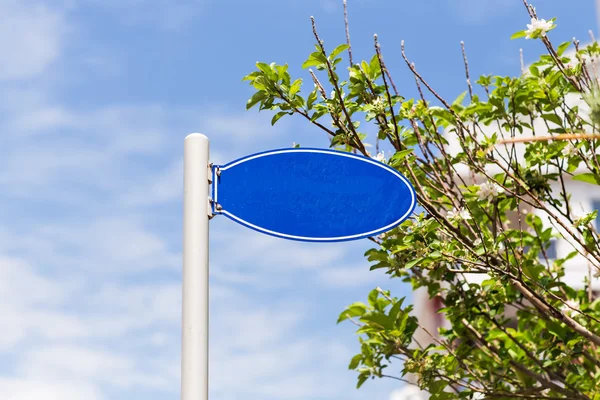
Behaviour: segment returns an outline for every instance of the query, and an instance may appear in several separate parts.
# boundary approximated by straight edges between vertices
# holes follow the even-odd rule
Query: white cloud
[[[105,351],[70,345],[63,346],[48,346],[31,350],[24,354],[20,360],[18,371],[21,376],[26,376],[31,379],[50,381],[57,381],[68,379],[78,382],[93,382],[98,385],[105,384],[113,387],[128,388],[135,386],[142,386],[148,388],[167,388],[173,383],[157,374],[148,374],[141,372],[144,368],[130,356],[112,354]]]
[[[254,270],[258,267],[267,269],[271,272],[276,271],[283,273],[295,272],[299,270],[314,270],[320,267],[342,261],[348,250],[348,243],[329,243],[325,245],[319,244],[285,240],[255,232],[239,226],[230,220],[220,217],[219,221],[214,220],[216,225],[211,235],[211,239],[216,246],[224,245],[237,250],[227,254],[226,261],[229,265],[238,265],[243,266],[244,259],[247,265]],[[249,259],[253,262],[248,263]]]
[[[111,284],[104,279],[80,283],[79,288],[71,288],[64,299],[56,292],[64,288],[61,278],[46,278],[23,262],[15,261],[10,277],[19,289],[19,282],[31,281],[30,291],[39,290],[33,305],[26,290],[15,291],[4,286],[0,290],[0,298],[12,297],[10,309],[0,308],[0,317],[6,325],[2,337],[4,341],[16,328],[20,336],[8,346],[0,346],[0,354],[19,354],[10,376],[0,376],[0,399],[16,396],[24,381],[32,385],[25,393],[28,400],[45,400],[49,398],[70,399],[80,395],[87,399],[101,399],[107,387],[128,389],[135,393],[153,387],[174,394],[178,389],[181,288],[179,283]],[[334,398],[340,386],[354,378],[343,372],[352,352],[340,343],[326,339],[318,332],[300,333],[314,305],[283,300],[265,304],[239,293],[224,290],[215,284],[212,288],[211,339],[211,387],[217,398],[238,398],[249,394],[264,398],[300,399],[316,397]],[[53,300],[46,307],[38,305],[45,299]],[[231,385],[232,375],[237,385]]]
[[[349,261],[354,254],[362,259],[361,254],[370,247],[370,242],[364,241],[349,243],[337,243],[319,244],[285,240],[265,235],[245,228],[222,216],[217,216],[211,222],[211,277],[216,282],[241,288],[248,287],[264,290],[295,286],[298,278],[328,289],[348,289],[378,285],[385,285],[389,278],[381,271],[370,271],[368,262]]]
[[[95,285],[88,281],[44,277],[24,261],[4,257],[0,259],[0,298],[4,299],[0,307],[0,317],[3,323],[3,333],[0,337],[0,351],[10,351],[16,346],[30,340],[52,341],[110,338],[128,334],[140,329],[148,329],[149,334],[165,325],[172,327],[179,323],[181,306],[181,287],[179,283],[153,283],[142,285],[117,285],[109,283],[105,280],[95,280]],[[67,311],[74,301],[77,305],[76,310]]]
[[[331,267],[320,270],[319,279],[324,286],[332,288],[352,288],[372,284],[376,282],[384,282],[389,280],[389,276],[384,275],[379,271],[370,271],[368,262],[364,262],[363,264],[356,266]]]
[[[177,111],[169,115],[162,106],[110,106],[88,111],[67,110],[59,105],[48,106],[51,100],[23,95],[21,107],[17,112],[5,108],[5,117],[0,124],[0,129],[6,134],[5,139],[8,145],[0,149],[0,187],[3,194],[8,197],[76,202],[90,199],[83,193],[95,192],[92,201],[97,201],[99,194],[126,196],[139,175],[146,173],[144,161],[132,157],[162,157],[161,151],[170,150],[175,145],[165,139],[179,130],[175,121],[181,116]],[[0,115],[2,115],[2,101],[0,101]]]
[[[0,6],[0,80],[17,80],[36,77],[46,71],[58,58],[64,45],[64,37],[68,29],[68,24],[63,14],[58,10],[48,7],[38,0],[2,0]]]
[[[154,175],[147,178],[146,181],[131,188],[131,191],[124,196],[124,202],[129,205],[153,205],[171,202],[182,199],[183,187],[183,160],[177,160],[164,170]]]
[[[15,306],[15,300],[20,304],[29,306],[62,304],[73,291],[74,284],[64,281],[60,288],[55,285],[53,281],[34,272],[29,264],[19,259],[4,257],[0,257],[0,292],[2,296],[4,306]],[[23,297],[23,293],[29,294]]]
[[[235,223],[218,215],[211,223],[214,222],[211,232],[211,276],[216,282],[241,288],[250,287],[263,290],[287,287],[294,287],[299,279],[311,282],[318,281],[327,285],[332,281],[328,277],[320,278],[323,273],[337,265],[343,265],[350,246],[346,243],[329,244],[322,246],[318,244],[290,241],[264,235],[239,226]]]
[[[253,310],[249,314],[248,309],[236,310],[222,310],[219,314],[215,316],[215,323],[221,326],[238,326],[243,327],[244,334],[240,336],[239,331],[233,330],[227,330],[217,335],[215,343],[225,345],[228,351],[235,352],[252,348],[268,347],[266,346],[280,340],[287,334],[295,329],[305,317],[305,312],[304,308],[288,304],[288,305],[276,307],[263,307]]]
[[[0,235],[4,240],[0,245],[0,251],[15,253],[31,259],[40,264],[52,265],[55,271],[75,271],[74,276],[79,276],[83,272],[99,275],[126,276],[134,273],[160,269],[173,271],[181,266],[180,252],[172,250],[164,239],[147,230],[139,218],[93,215],[80,222],[40,222],[37,227],[30,228],[27,233],[21,234],[4,230],[0,231]]]
[[[45,81],[49,81],[51,66],[64,61],[67,76],[73,63],[86,62],[89,52],[76,61],[64,59],[64,50],[71,45],[72,15],[65,12],[68,0],[41,5],[36,1],[0,0],[0,52],[6,59],[0,72],[4,90],[0,93],[0,130],[3,134],[0,150],[0,192],[6,218],[0,230],[0,315],[3,328],[0,340],[0,371],[0,400],[104,400],[120,388],[135,395],[156,387],[175,398],[179,385],[181,294],[180,271],[180,210],[157,211],[156,206],[169,205],[181,198],[181,157],[184,135],[197,130],[211,135],[214,162],[226,162],[282,135],[287,122],[271,128],[268,115],[206,108],[183,109],[153,104],[108,104],[91,108],[67,106]],[[249,398],[246,394],[268,399],[336,398],[340,387],[352,387],[356,376],[345,369],[351,352],[343,344],[315,329],[314,320],[321,298],[302,296],[314,280],[331,283],[343,275],[341,268],[325,274],[319,269],[342,264],[349,248],[343,244],[321,246],[270,238],[239,227],[229,220],[213,224],[214,265],[223,267],[213,271],[211,286],[211,385],[219,398]],[[119,1],[74,0],[69,6],[109,7],[130,23],[155,22],[169,28],[187,21],[202,9],[192,0],[175,5],[170,1],[131,0]],[[282,283],[298,291],[277,292]],[[23,37],[18,50],[11,42],[14,37]]]
[[[174,392],[177,387],[177,377],[172,374],[172,362],[177,363],[177,352],[166,357],[159,352],[138,354],[140,337],[155,337],[161,334],[171,340],[170,354],[178,347],[179,335],[171,336],[164,331],[176,332],[180,322],[181,298],[180,284],[158,283],[116,286],[101,280],[90,282],[44,277],[25,261],[4,257],[0,259],[0,298],[5,299],[0,306],[3,333],[0,337],[0,355],[18,355],[10,376],[0,376],[0,398],[37,400],[81,398],[102,399],[101,390],[106,385],[125,388],[158,388]],[[164,347],[165,343],[150,341],[144,345],[150,348]],[[110,345],[111,340],[118,340],[125,350],[118,351],[121,346]],[[22,390],[23,382],[29,382],[28,390]]]
[[[59,380],[65,377],[69,377],[75,381],[115,380],[118,385],[124,384],[123,379],[133,371],[133,363],[129,359],[104,352],[70,346],[50,346],[31,350],[21,356],[19,373],[24,376],[32,377],[42,380]]]
[[[56,381],[43,381],[24,378],[0,378],[0,398],[7,400],[105,400],[99,390],[92,385],[86,383],[69,381],[64,382]]]
[[[201,112],[194,110],[181,110],[174,113],[180,118],[190,121],[189,126],[195,125],[197,130],[209,136],[211,142],[210,161],[216,164],[223,164],[252,152],[249,148],[255,146],[256,152],[260,148],[256,145],[288,132],[288,125],[283,121],[277,124],[277,130],[272,127],[265,115],[241,111],[237,113],[231,113],[216,107]],[[183,161],[181,157],[183,150],[183,140],[176,144],[180,155],[162,170],[144,177],[140,182],[135,182],[123,200],[126,205],[145,206],[169,203],[181,200],[183,191]],[[181,131],[180,134],[186,135],[192,132]],[[122,129],[116,124],[116,129],[119,133]],[[200,121],[200,115],[204,116]]]
[[[287,120],[283,119],[278,122],[275,129],[270,123],[271,116],[259,113],[254,110],[232,115],[230,112],[217,108],[205,112],[205,116],[202,121],[203,132],[211,138],[219,138],[219,141],[226,142],[239,147],[247,147],[248,144],[263,141],[274,136],[281,136],[289,127]]]
[[[349,360],[351,352],[342,344],[322,339],[317,332],[300,336],[295,333],[300,329],[307,316],[305,306],[289,304],[275,306],[262,306],[255,309],[252,304],[246,304],[237,311],[220,313],[215,318],[212,332],[220,334],[213,334],[211,344],[211,390],[217,398],[236,398],[249,397],[287,399],[326,398],[334,398],[340,386],[345,379],[340,374]],[[236,385],[230,384],[234,378]]]
[[[400,389],[393,391],[390,395],[389,400],[424,400],[430,397],[427,393],[420,390],[417,386],[411,385],[405,385],[404,389]]]
[[[114,328],[123,333],[136,329],[154,326],[162,323],[172,326],[179,324],[181,317],[181,283],[150,283],[142,285],[131,284],[127,285],[121,285],[107,284],[91,295],[87,300],[90,310],[94,310],[102,318],[96,321],[101,329],[105,329],[105,318],[121,319],[122,323],[114,324]],[[127,321],[131,316],[136,316],[133,320]]]
[[[3,330],[0,336],[0,352],[9,350],[14,346],[27,339],[35,336],[45,338],[71,338],[80,336],[88,329],[76,319],[57,310],[60,306],[64,305],[68,298],[76,293],[77,283],[66,279],[59,285],[50,278],[41,276],[25,261],[18,259],[0,256],[0,296],[3,300],[0,306],[0,317],[2,321]]]

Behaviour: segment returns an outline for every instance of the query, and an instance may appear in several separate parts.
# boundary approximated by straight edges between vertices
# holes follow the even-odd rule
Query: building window
[[[548,259],[553,260],[557,258],[557,240],[555,239],[551,239],[550,244],[550,245],[546,250],[546,254],[548,258]],[[543,253],[541,253],[539,257],[543,257]]]
[[[557,258],[557,239],[551,239],[550,242],[549,247],[545,249],[545,253],[547,257],[549,260],[553,260]],[[541,250],[538,255],[539,260],[540,259],[545,259],[543,250],[542,252]],[[528,253],[531,247],[527,246],[526,245],[523,249],[523,253]]]
[[[598,199],[592,201],[592,210],[590,211],[598,210],[598,215],[596,216],[595,223],[595,228],[597,232],[600,232],[600,200]]]

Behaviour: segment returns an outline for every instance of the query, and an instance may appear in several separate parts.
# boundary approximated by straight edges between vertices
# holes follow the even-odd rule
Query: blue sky
[[[287,119],[270,128],[270,114],[244,110],[251,91],[240,79],[253,70],[254,61],[289,63],[293,75],[310,79],[299,67],[314,47],[309,18],[313,14],[328,49],[344,41],[341,0],[276,1],[187,0],[0,0],[0,319],[0,398],[15,400],[64,400],[177,399],[179,393],[182,152],[183,138],[192,131],[210,136],[213,162],[222,163],[253,152],[300,143],[304,146],[327,146],[326,137],[300,120]],[[256,399],[325,400],[386,399],[399,385],[390,381],[369,382],[359,391],[354,390],[355,374],[345,367],[358,348],[351,325],[335,326],[336,317],[345,305],[365,298],[368,291],[379,285],[398,296],[410,295],[409,287],[371,271],[362,255],[370,242],[319,245],[291,242],[260,235],[221,217],[211,221],[211,400]],[[414,82],[399,55],[400,40],[405,39],[407,53],[434,87],[451,99],[466,89],[459,42],[465,40],[473,74],[519,74],[519,48],[523,46],[527,63],[543,51],[539,42],[510,41],[509,36],[529,22],[520,0],[424,0],[420,1],[348,0],[355,60],[372,56],[372,33],[378,33],[387,63],[402,94],[414,97]],[[551,37],[556,44],[575,36],[587,42],[587,29],[597,29],[594,2],[547,0],[536,4],[541,18],[560,17]]]

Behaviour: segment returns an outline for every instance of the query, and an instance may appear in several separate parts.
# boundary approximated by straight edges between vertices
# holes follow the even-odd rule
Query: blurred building
[[[564,183],[566,193],[571,195],[570,205],[572,214],[582,216],[595,210],[600,210],[600,186],[573,180],[565,174]],[[439,327],[450,327],[443,315],[437,311],[444,306],[439,298],[430,299],[426,289],[422,288],[413,293],[414,312],[421,324],[432,334],[437,335]],[[585,258],[579,254],[564,264],[566,273],[562,281],[576,289],[583,289],[586,284],[586,279],[590,280],[594,296],[600,296],[600,278],[593,278],[594,272]],[[561,227],[551,225],[546,215],[538,210],[521,207],[522,218],[521,225],[523,230],[527,227],[523,214],[533,213],[539,216],[544,222],[545,228],[552,226],[559,237],[553,240],[546,254],[550,263],[554,259],[565,257],[577,247],[565,239],[567,236]],[[408,386],[403,391],[397,391],[389,400],[423,400],[428,399],[427,395],[416,388]],[[462,178],[469,184],[479,184],[485,182],[485,178],[474,176],[466,165],[457,168]],[[446,132],[445,136],[449,143],[447,150],[450,154],[454,155],[461,151],[460,143],[455,133]],[[417,342],[424,346],[434,342],[424,330],[418,329],[414,337]],[[574,96],[567,100],[571,106],[578,105],[582,113],[586,114],[590,110],[581,98]],[[534,122],[534,128],[537,136],[546,136],[546,123],[553,124],[540,119]],[[508,160],[513,144],[496,146],[496,151],[501,152]],[[519,159],[523,158],[526,144],[520,143],[514,143],[514,150]],[[484,274],[472,274],[466,278],[473,282],[481,282],[489,277]],[[519,223],[516,211],[510,218],[509,228],[517,228]],[[552,183],[552,192],[559,196],[562,190],[560,181]],[[498,129],[493,127],[483,127],[485,135],[490,135]],[[491,175],[502,172],[499,167],[494,168],[490,167],[487,172]],[[526,130],[517,136],[530,137],[533,133]],[[595,222],[595,229],[600,232],[600,215]]]

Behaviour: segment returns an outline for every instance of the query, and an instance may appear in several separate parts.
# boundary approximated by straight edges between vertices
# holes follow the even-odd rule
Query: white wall
[[[581,216],[594,210],[592,202],[595,200],[600,200],[600,186],[572,180],[565,180],[565,191],[572,196],[571,204],[573,213]],[[588,262],[582,255],[578,255],[565,263],[565,276],[563,281],[576,289],[580,289],[584,287],[584,280],[588,275]],[[557,257],[561,258],[566,256],[571,252],[582,247],[575,243],[561,226],[557,226],[555,231],[563,237],[568,239],[557,239]],[[543,212],[536,210],[535,214],[540,216],[544,222],[544,226],[550,226],[547,215]],[[600,278],[592,278],[592,287],[596,290],[600,290]],[[560,190],[560,183],[556,182],[551,189],[559,196]],[[572,225],[566,219],[562,219],[566,226]],[[599,270],[592,268],[592,275]]]
[[[481,131],[477,132],[476,139],[480,142],[496,133],[499,141],[503,139],[511,139],[511,134],[499,128],[497,124],[492,124],[488,126],[480,125]],[[448,142],[446,150],[450,155],[455,156],[462,151],[460,140],[456,132],[451,131],[455,128],[451,127],[444,132],[444,136]],[[508,165],[503,161],[502,157],[506,160],[510,159],[510,155],[513,154],[513,144],[499,144],[493,149],[497,160],[503,165]],[[584,102],[580,96],[570,94],[567,98],[567,103],[571,107],[578,106],[581,115],[586,116],[589,111],[589,106]],[[546,124],[555,129],[557,125],[539,118],[534,121],[533,125],[535,132],[535,136],[548,136]],[[514,143],[514,149],[517,159],[521,160],[524,158],[526,143]],[[531,130],[524,128],[523,133],[516,131],[514,138],[523,138],[532,137],[533,133]],[[489,174],[497,174],[503,172],[500,167],[493,165],[486,165],[486,172]],[[456,168],[460,175],[467,177],[470,173],[466,165],[461,165]]]
[[[585,183],[566,179],[566,192],[571,194],[571,205],[577,214],[581,215],[593,211],[592,202],[595,198],[600,200],[600,186]],[[434,303],[429,299],[426,289],[418,289],[414,294],[415,315],[419,317],[419,322],[432,333],[436,333],[438,328],[436,320]],[[579,255],[565,263],[566,274],[562,281],[579,290],[584,287],[584,281],[588,274],[588,263],[583,256]],[[461,144],[456,134],[447,129],[444,135],[449,143],[446,149],[449,154],[455,155],[462,151]],[[559,239],[557,243],[557,257],[564,257],[575,248],[565,240]],[[567,101],[570,106],[579,105],[582,115],[587,115],[589,108],[580,97],[573,95]],[[483,140],[483,135],[490,136],[496,131],[501,139],[497,125],[483,126],[483,132],[477,135],[478,140]],[[539,119],[533,122],[537,136],[546,136],[546,126],[543,120]],[[415,335],[415,339],[424,345],[431,343],[430,337],[419,329]],[[524,155],[526,145],[518,142],[515,146],[516,156],[522,160]],[[512,150],[512,146],[497,146],[496,151],[508,158]],[[489,277],[484,274],[471,274],[467,276],[469,281],[481,282]],[[470,171],[466,165],[457,167],[458,173],[469,181]],[[487,166],[486,171],[490,175],[503,172],[498,166]],[[593,278],[592,287],[596,290],[600,290],[600,278]],[[531,131],[526,130],[521,134],[517,133],[516,137],[528,137],[533,135]],[[560,185],[558,182],[552,185],[553,192],[559,196]],[[547,220],[546,216],[538,211],[534,211],[543,219]],[[509,133],[503,132],[506,138],[510,137]],[[555,230],[563,234],[562,229]],[[545,226],[550,226],[546,221]],[[442,323],[447,325],[447,321]]]

